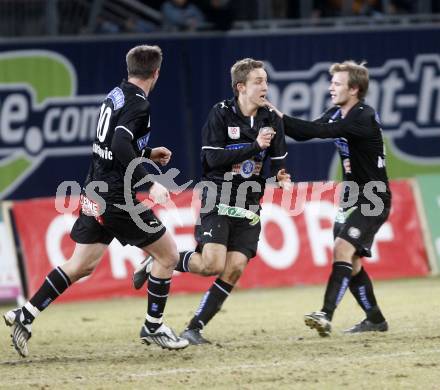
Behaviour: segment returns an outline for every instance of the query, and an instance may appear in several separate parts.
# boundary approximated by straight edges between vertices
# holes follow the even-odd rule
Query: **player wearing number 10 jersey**
[[[133,184],[147,176],[147,170],[140,164],[136,166],[130,188],[124,189],[124,178],[128,166],[135,158],[143,156],[164,165],[170,160],[171,152],[166,148],[162,147],[151,149],[147,147],[150,130],[150,112],[147,97],[156,84],[162,60],[162,53],[160,47],[143,45],[131,49],[126,55],[128,75],[128,80],[123,82],[109,93],[101,107],[93,149],[93,159],[85,184],[87,188],[98,186],[97,197],[88,196],[92,191],[85,190],[81,197],[81,208],[80,215],[72,228],[71,237],[76,243],[73,255],[66,263],[52,270],[47,276],[43,284],[23,307],[4,313],[5,324],[11,327],[11,336],[15,349],[23,357],[28,355],[28,341],[31,336],[31,325],[36,317],[72,284],[83,277],[90,275],[99,263],[107,247],[115,237],[124,245],[129,244],[139,247],[156,259],[148,281],[148,307],[145,321],[140,333],[141,340],[147,344],[155,343],[166,349],[176,349],[185,348],[189,342],[179,337],[168,327],[164,324],[162,318],[169,291],[172,274],[178,260],[177,248],[170,234],[149,209],[144,210],[139,216],[143,224],[152,228],[146,230],[139,223],[135,223],[128,211],[115,205],[125,203],[124,191],[128,191],[129,198],[136,204]],[[154,200],[165,199],[169,196],[168,190],[157,182],[149,182],[150,197]],[[98,202],[100,196],[106,202]]]

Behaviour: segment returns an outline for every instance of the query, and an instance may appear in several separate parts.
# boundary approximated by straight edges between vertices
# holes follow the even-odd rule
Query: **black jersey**
[[[389,199],[391,195],[385,165],[385,150],[382,136],[382,132],[377,115],[373,108],[362,102],[359,102],[351,108],[346,117],[341,118],[341,111],[339,107],[332,107],[320,118],[314,122],[306,121],[284,115],[283,119],[286,135],[298,140],[304,140],[314,138],[334,138],[341,160],[344,181],[352,181],[357,183],[362,194],[365,184],[371,181],[379,181],[385,184],[385,192],[376,192],[382,198]]]
[[[147,147],[150,134],[150,105],[143,90],[135,85],[124,80],[121,84],[109,93],[101,106],[96,135],[93,145],[93,158],[84,187],[91,181],[102,181],[108,184],[108,192],[98,192],[106,201],[115,204],[124,204],[124,176],[128,165],[132,159],[143,156],[149,157],[151,149]],[[148,173],[142,165],[138,165],[134,174],[130,190],[134,196],[133,185]]]
[[[216,104],[211,110],[202,131],[202,148],[201,155],[203,180],[215,183],[217,188],[216,203],[221,202],[232,206],[236,205],[247,208],[258,203],[264,192],[265,177],[263,175],[263,168],[267,159],[271,159],[271,176],[275,176],[278,170],[285,167],[286,149],[284,130],[282,122],[275,113],[266,108],[259,108],[255,117],[246,117],[240,111],[237,99],[233,98]],[[265,127],[272,127],[276,133],[269,148],[261,150],[256,140],[260,130]],[[240,187],[238,200],[237,191],[241,184],[250,181],[255,181],[259,185],[254,188],[245,185]],[[230,193],[230,198],[221,196],[222,185],[225,190],[223,194]],[[232,190],[226,190],[230,184]],[[232,183],[224,185],[225,182]]]

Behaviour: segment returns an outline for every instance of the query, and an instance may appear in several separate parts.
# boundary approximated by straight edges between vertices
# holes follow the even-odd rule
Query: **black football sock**
[[[163,279],[155,277],[150,274],[148,280],[148,286],[147,290],[148,298],[148,306],[145,324],[147,328],[150,332],[154,332],[161,326],[163,314],[167,300],[170,288],[171,278]]]
[[[366,314],[368,320],[374,323],[380,323],[386,320],[385,319],[377,303],[374,292],[373,286],[371,280],[369,276],[363,267],[362,267],[359,273],[353,276],[350,281],[349,287],[351,292],[355,298],[358,303],[362,308]]]
[[[26,323],[31,323],[38,315],[42,311],[48,306],[70,286],[71,282],[69,278],[60,267],[56,267],[47,275],[45,280],[38,290],[26,304],[22,308],[22,310]]]
[[[333,314],[337,306],[343,297],[348,287],[351,276],[352,270],[352,265],[349,263],[341,261],[335,261],[333,265],[331,274],[327,283],[324,299],[324,303],[322,311],[326,313],[329,320],[332,320]]]
[[[234,286],[229,284],[225,282],[218,277],[213,284],[203,297],[197,310],[194,316],[191,320],[187,328],[188,329],[203,329],[221,308],[222,305],[231,292]]]
[[[185,251],[179,253],[179,260],[175,268],[176,271],[183,272],[190,272],[189,269],[189,261],[193,253],[195,253],[195,251]]]

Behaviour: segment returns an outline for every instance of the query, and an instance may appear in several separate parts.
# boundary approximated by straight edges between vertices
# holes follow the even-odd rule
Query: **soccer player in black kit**
[[[11,335],[14,346],[18,353],[24,357],[28,355],[28,341],[31,336],[31,325],[36,317],[72,284],[83,277],[90,275],[99,263],[107,247],[115,237],[124,245],[128,244],[136,246],[153,255],[156,260],[148,279],[148,306],[145,322],[141,329],[140,337],[146,344],[155,343],[166,349],[180,349],[188,346],[188,341],[179,337],[167,326],[163,323],[163,314],[169,291],[172,274],[179,257],[176,245],[171,236],[150,209],[143,209],[138,216],[142,224],[152,229],[147,229],[135,222],[129,208],[139,204],[135,197],[134,185],[142,179],[151,178],[142,164],[134,164],[135,168],[128,188],[124,188],[124,177],[129,164],[138,157],[145,157],[162,165],[167,164],[172,154],[166,147],[148,148],[148,141],[150,134],[150,105],[148,101],[148,95],[154,87],[158,78],[162,59],[161,49],[157,46],[142,45],[132,48],[126,55],[128,78],[108,94],[101,107],[93,149],[93,158],[81,197],[81,209],[80,214],[71,231],[71,237],[76,243],[73,255],[67,262],[51,271],[39,289],[23,307],[5,313],[4,318],[7,325],[11,327]],[[147,184],[151,200],[159,203],[169,197],[168,190],[159,183],[150,180]],[[98,197],[91,197],[87,185],[93,182],[100,182],[99,190],[94,193]],[[130,198],[131,205],[125,205],[126,197]],[[105,202],[99,204],[99,198]],[[129,206],[121,208],[116,205]]]
[[[263,195],[266,179],[262,174],[263,166],[266,161],[270,161],[270,176],[285,188],[290,186],[290,176],[285,170],[286,147],[283,126],[277,115],[264,107],[267,90],[267,75],[262,62],[247,58],[235,63],[231,69],[232,87],[235,97],[216,104],[212,109],[202,130],[202,179],[206,184],[202,192],[202,208],[200,214],[200,224],[196,226],[195,234],[198,245],[198,251],[182,252],[176,269],[181,272],[190,272],[205,276],[217,275],[217,278],[203,297],[195,314],[181,335],[192,344],[203,344],[208,342],[201,334],[202,330],[217,313],[239,279],[249,261],[256,253],[261,227],[259,218],[260,210],[260,200]]]
[[[329,71],[332,77],[329,89],[333,106],[322,117],[313,122],[306,121],[284,115],[268,102],[268,107],[274,109],[283,121],[286,135],[300,141],[316,138],[333,138],[340,155],[344,181],[348,184],[344,192],[334,226],[334,238],[333,267],[326,288],[322,310],[305,315],[305,325],[317,330],[321,337],[329,336],[331,332],[331,321],[335,310],[348,287],[366,314],[366,318],[344,332],[351,333],[374,331],[388,331],[388,325],[377,303],[370,277],[362,266],[361,257],[371,257],[370,252],[374,237],[382,224],[387,220],[391,205],[391,197],[385,165],[385,153],[381,129],[378,117],[373,108],[367,105],[363,101],[368,89],[369,79],[368,71],[364,64],[358,64],[352,61],[332,64]]]
[[[290,176],[285,170],[286,147],[283,126],[276,114],[265,107],[265,98],[268,90],[267,75],[262,62],[247,58],[235,63],[231,69],[232,86],[235,97],[218,103],[211,109],[202,131],[202,180],[207,184],[202,191],[202,207],[200,215],[200,224],[196,226],[195,235],[199,250],[180,253],[180,260],[176,269],[181,272],[189,272],[207,276],[217,275],[217,278],[203,297],[198,309],[181,336],[189,340],[191,344],[203,344],[208,342],[201,334],[202,330],[217,313],[239,279],[248,263],[256,254],[261,225],[259,220],[260,208],[260,200],[264,192],[266,178],[261,174],[266,161],[270,161],[270,176],[281,186],[286,188],[290,186]]]
[[[217,313],[239,279],[249,260],[255,256],[261,227],[259,218],[260,210],[260,200],[264,192],[266,180],[262,174],[263,166],[268,159],[271,163],[270,176],[281,186],[285,188],[290,187],[290,176],[285,170],[286,147],[283,126],[276,114],[265,107],[265,98],[268,89],[266,72],[262,62],[247,58],[234,63],[231,69],[232,86],[235,97],[215,104],[211,110],[202,131],[202,180],[205,185],[201,194],[202,204],[200,215],[200,224],[196,225],[195,237],[198,244],[196,251],[182,252],[176,270],[183,272],[189,272],[205,276],[218,276],[202,299],[198,309],[181,336],[194,345],[210,343],[201,334],[202,330]],[[134,275],[134,286],[139,289],[148,274],[148,266],[154,261],[151,257]]]

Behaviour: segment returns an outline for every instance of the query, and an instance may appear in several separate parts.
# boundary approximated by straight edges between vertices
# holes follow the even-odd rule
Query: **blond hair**
[[[335,63],[330,66],[329,72],[332,76],[338,72],[348,72],[348,88],[358,88],[358,99],[363,100],[367,94],[369,83],[369,75],[368,70],[366,67],[366,62],[362,62],[358,64],[354,61],[351,60],[340,63]]]
[[[150,78],[155,71],[160,68],[162,61],[162,52],[159,46],[140,45],[132,48],[128,52],[126,56],[127,69],[128,77],[137,77],[141,79],[146,79]]]
[[[255,69],[260,69],[260,68],[264,69],[264,63],[261,61],[255,60],[251,58],[246,58],[236,62],[231,68],[231,83],[233,91],[235,96],[238,96],[239,93],[237,87],[237,83],[245,83],[250,72]]]

